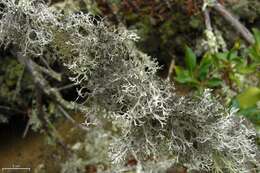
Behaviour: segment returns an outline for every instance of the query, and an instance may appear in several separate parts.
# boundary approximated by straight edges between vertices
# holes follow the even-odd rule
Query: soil
[[[24,172],[26,173],[31,172],[35,172],[41,168],[47,172],[56,173],[60,173],[60,163],[63,158],[64,150],[60,146],[47,145],[46,135],[38,132],[37,133],[30,130],[24,138],[22,136],[27,123],[27,120],[17,116],[9,120],[9,124],[0,124],[0,168],[3,173],[9,173],[5,169],[3,172],[3,168],[30,168],[30,170],[18,170],[12,171],[12,173],[18,173]],[[74,142],[78,137],[74,135],[77,134],[79,130],[74,127],[71,123],[66,120],[62,120],[55,123],[57,130],[64,140],[66,144],[70,144]]]

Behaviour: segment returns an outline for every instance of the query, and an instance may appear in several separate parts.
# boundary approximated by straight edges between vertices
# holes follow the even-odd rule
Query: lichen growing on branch
[[[1,1],[1,8],[0,12],[1,20],[1,29],[0,42],[6,46],[8,46],[10,43],[15,44],[20,47],[22,51],[26,54],[30,53],[30,54],[38,56],[38,55],[42,55],[44,47],[49,44],[52,40],[53,35],[51,31],[52,26],[54,26],[58,23],[56,16],[48,10],[43,2],[39,1],[30,1],[22,0],[17,2],[15,1],[8,0],[6,1]]]
[[[159,68],[158,64],[145,54],[139,51],[134,47],[133,42],[139,40],[137,35],[123,28],[111,27],[103,21],[90,14],[79,13],[64,15],[52,11],[41,1],[30,1],[20,0],[18,3],[12,0],[1,0],[0,21],[0,41],[2,45],[23,53],[26,58],[32,59],[37,56],[45,57],[44,53],[55,54],[66,67],[72,81],[80,86],[78,90],[79,97],[85,98],[85,103],[89,108],[85,115],[94,115],[93,123],[104,127],[105,123],[110,122],[118,131],[111,137],[115,140],[110,145],[109,154],[113,163],[118,167],[122,166],[129,157],[134,157],[145,172],[150,167],[147,163],[153,164],[158,163],[182,164],[190,170],[196,170],[218,172],[250,172],[252,168],[251,164],[258,164],[256,158],[259,152],[255,143],[255,131],[244,119],[235,115],[235,111],[224,108],[207,90],[202,97],[196,98],[189,96],[178,96],[172,84],[159,78],[156,73]]]

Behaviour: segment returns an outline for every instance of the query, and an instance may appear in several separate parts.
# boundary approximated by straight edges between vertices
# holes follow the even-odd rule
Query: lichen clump
[[[235,111],[226,109],[206,91],[202,97],[196,98],[189,96],[182,97],[177,95],[173,86],[169,81],[164,81],[155,75],[159,68],[158,64],[145,54],[139,51],[134,47],[133,42],[138,41],[138,36],[123,28],[116,28],[110,26],[100,19],[96,18],[90,14],[81,13],[64,15],[51,11],[42,1],[31,1],[21,0],[17,2],[10,0],[1,0],[0,40],[1,44],[7,47],[10,45],[22,52],[29,58],[37,56],[45,56],[43,52],[56,54],[67,69],[72,81],[80,86],[78,90],[79,96],[85,99],[84,104],[88,106],[89,110],[86,115],[94,115],[93,123],[103,129],[108,122],[118,130],[113,135],[108,154],[115,165],[121,168],[129,157],[133,157],[144,167],[140,170],[147,170],[155,163],[181,164],[192,170],[219,172],[250,172],[252,168],[251,164],[258,165],[256,157],[259,152],[255,143],[255,131],[244,119],[235,115]],[[62,38],[67,41],[58,41]]]

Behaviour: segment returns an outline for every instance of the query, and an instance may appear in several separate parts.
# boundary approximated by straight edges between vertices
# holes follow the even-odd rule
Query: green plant
[[[212,69],[213,63],[213,59],[211,55],[209,54],[205,54],[200,62],[198,62],[198,59],[195,54],[190,48],[186,46],[185,49],[185,68],[184,68],[180,66],[175,66],[175,71],[176,75],[175,80],[179,83],[188,85],[197,89],[202,90],[206,88],[213,88],[221,86],[222,82],[222,81],[218,74],[213,73]]]
[[[240,114],[246,117],[252,122],[253,122],[257,129],[260,130],[260,93],[259,80],[258,80],[253,83],[254,84],[243,86],[243,90],[237,94],[234,98],[232,102],[232,106],[239,108],[239,114]],[[256,78],[259,78],[260,57],[260,31],[257,29],[253,29],[254,37],[256,42],[245,51],[250,59],[250,64],[249,62],[247,66],[243,66],[245,67],[239,69],[243,71],[241,72],[246,72],[245,74],[249,73],[253,73]],[[252,77],[251,79],[249,78],[248,80],[252,80]]]
[[[260,30],[254,28],[253,31],[255,40],[255,44],[250,47],[249,50],[249,54],[250,58],[259,64],[260,62]]]
[[[260,112],[259,108],[260,96],[260,90],[258,80],[259,82],[260,51],[260,31],[257,29],[253,29],[255,41],[253,45],[246,47],[242,47],[240,42],[236,42],[232,49],[228,50],[224,52],[210,53],[206,53],[199,62],[195,54],[189,47],[185,47],[185,67],[175,66],[176,75],[175,79],[178,83],[183,84],[201,91],[206,88],[218,88],[222,85],[223,86],[227,86],[228,90],[227,92],[233,92],[233,95],[229,95],[229,93],[222,93],[220,89],[220,95],[230,97],[235,97],[232,99],[228,99],[233,101],[232,105],[240,109],[239,114],[243,115],[251,121],[259,128],[260,120]],[[230,104],[229,102],[226,104]]]
[[[255,42],[252,46],[242,48],[239,42],[236,43],[233,48],[225,52],[223,52],[217,53],[212,55],[214,60],[213,65],[214,65],[217,72],[221,74],[223,80],[228,84],[230,88],[235,89],[239,92],[244,89],[251,86],[256,86],[257,84],[257,79],[255,85],[254,82],[250,82],[251,79],[252,81],[252,77],[258,78],[259,74],[259,69],[260,63],[259,65],[260,49],[260,31],[256,29],[253,29],[254,33]]]
[[[260,31],[256,29],[253,29],[254,32],[255,42],[252,46],[245,48],[241,48],[240,44],[241,43],[237,42],[232,49],[223,52],[211,53],[205,53],[201,60],[199,62],[195,54],[189,47],[185,46],[185,68],[179,66],[175,66],[175,70],[176,74],[175,80],[179,83],[188,85],[197,89],[210,88],[215,88],[220,86],[223,82],[231,88],[236,87],[238,90],[246,86],[243,79],[247,77],[247,76],[256,72],[258,73],[258,69],[260,60]],[[259,74],[253,74],[257,76]]]
[[[260,130],[260,89],[256,87],[250,87],[246,89],[246,90],[239,94],[233,99],[232,104],[233,107],[239,108],[239,113],[247,118],[252,122],[254,123],[258,130]]]

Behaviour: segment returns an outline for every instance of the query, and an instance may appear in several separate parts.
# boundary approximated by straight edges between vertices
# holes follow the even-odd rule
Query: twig
[[[51,68],[49,64],[46,59],[41,56],[40,55],[40,59],[43,63],[48,69],[52,69]]]
[[[204,11],[204,15],[206,28],[207,30],[212,31],[213,29],[212,28],[210,16],[209,11],[210,10],[206,9]]]
[[[28,132],[30,126],[30,122],[29,119],[26,125],[25,129],[23,133],[22,138],[25,138]]]
[[[70,102],[68,101],[63,99],[63,98],[57,89],[50,86],[49,84],[39,71],[38,71],[36,63],[29,58],[25,57],[23,54],[23,53],[15,51],[15,48],[12,52],[13,55],[17,57],[19,61],[23,64],[25,64],[26,68],[31,74],[33,78],[34,82],[47,96],[55,101],[60,105],[66,109],[69,110],[77,110],[81,112],[86,112],[87,110],[87,108],[86,107],[76,103]]]
[[[17,96],[20,92],[21,88],[21,84],[24,74],[25,68],[23,65],[22,69],[22,73],[21,73],[17,82],[15,92],[13,97],[12,100],[16,100]]]
[[[61,137],[58,133],[55,128],[50,122],[45,114],[44,110],[43,109],[42,97],[43,95],[42,91],[39,87],[36,87],[36,104],[37,114],[36,114],[40,121],[41,121],[42,125],[43,128],[48,136],[54,139],[56,139],[58,144],[62,146],[65,150],[66,152],[68,148],[66,145],[63,141]],[[37,86],[39,84],[35,83],[36,85]],[[51,129],[52,131],[52,132],[50,131]]]
[[[10,115],[20,114],[24,114],[22,115],[26,114],[24,111],[20,110],[17,109],[12,107],[0,105],[0,111],[1,113],[4,112],[10,113]]]
[[[40,70],[44,73],[57,80],[57,81],[61,81],[61,74],[58,73],[51,69],[48,69],[41,66],[35,63],[34,65]]]
[[[251,44],[254,44],[254,38],[251,32],[237,19],[221,4],[217,2],[216,2],[214,6],[213,4],[213,8],[228,22],[240,33],[245,40]]]
[[[175,63],[174,59],[176,58],[172,58],[169,68],[168,73],[168,77],[167,75],[168,80],[172,82],[173,80],[174,73]]]
[[[58,91],[65,90],[71,88],[75,86],[78,86],[80,84],[73,83],[71,84],[70,84],[57,88]]]
[[[58,106],[58,108],[64,116],[68,119],[77,127],[81,129],[85,130],[84,126],[83,126],[80,124],[79,124],[70,116],[68,112],[65,112],[67,111],[62,108],[64,107]]]

